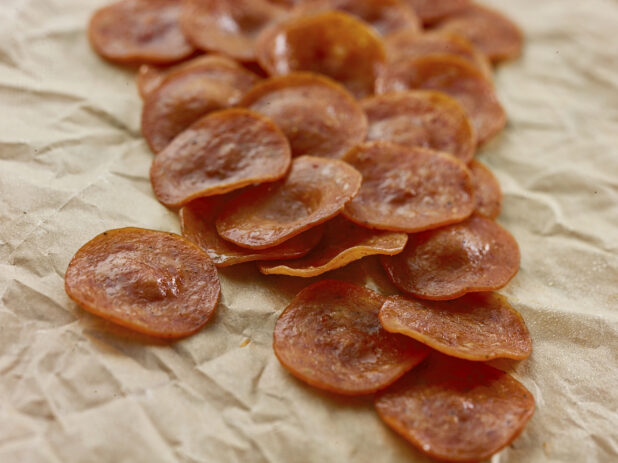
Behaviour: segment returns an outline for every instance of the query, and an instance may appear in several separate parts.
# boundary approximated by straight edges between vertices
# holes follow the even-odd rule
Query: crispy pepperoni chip
[[[417,90],[418,91],[399,92],[371,97],[361,102],[369,120],[368,140],[384,140],[410,147],[422,147],[447,152],[467,164],[473,157],[476,150],[476,137],[474,128],[462,106],[454,99],[440,92]]]
[[[287,136],[294,156],[305,155],[334,158],[340,158],[351,148],[364,140],[367,132],[367,118],[356,100],[340,85],[325,77],[309,73],[294,73],[285,76],[275,77],[261,82],[245,95],[240,104],[272,118]]]
[[[179,20],[181,9],[181,3],[176,0],[123,0],[98,10],[91,19],[89,29],[89,39],[95,51],[109,61],[126,64],[146,63],[161,64],[172,63],[183,59],[191,55],[195,50],[191,44],[186,40],[179,26]]]
[[[290,172],[286,179],[270,185],[264,185],[245,192],[235,199],[216,221],[217,231],[221,237],[242,247],[253,249],[265,249],[279,244],[337,215],[350,200],[358,193],[361,182],[361,174],[349,165],[341,161],[309,156],[301,156],[293,160]]]
[[[408,238],[405,233],[370,230],[356,225],[341,216],[337,216],[325,224],[323,238],[316,248],[303,258],[281,262],[260,264],[260,271],[265,274],[276,274],[303,277],[313,277],[344,266],[349,263],[370,255],[395,255],[403,250]]]
[[[182,232],[183,236],[196,244],[209,255],[217,267],[224,267],[257,260],[263,261],[285,259],[295,259],[305,255],[318,244],[322,236],[323,229],[319,226],[302,233],[279,245],[265,250],[251,250],[237,246],[220,238],[216,231],[215,220],[227,204],[227,197],[215,197],[196,200],[181,208],[179,213]]]
[[[324,74],[341,83],[356,97],[363,97],[374,93],[375,82],[386,61],[386,52],[383,42],[377,33],[369,26],[349,15],[338,11],[332,11],[308,16],[296,17],[265,30],[256,43],[256,54],[260,65],[272,75],[284,75],[296,71],[309,71]]]
[[[390,64],[385,73],[378,79],[377,88],[377,93],[385,93],[393,91],[401,91],[409,89],[431,89],[443,92],[458,100],[466,110],[475,127],[479,144],[484,143],[501,131],[506,123],[506,115],[496,96],[492,85],[477,69],[461,58],[454,56],[429,56],[421,58],[408,58]]]
[[[256,75],[226,57],[210,57],[207,64],[178,70],[165,78],[158,88],[147,96],[142,110],[142,133],[153,152],[157,153],[163,149],[181,132],[207,113],[232,106],[238,103],[242,97],[259,79]]]
[[[472,293],[452,301],[425,301],[399,296],[388,298],[382,307],[379,316],[382,325],[387,331],[406,335],[447,355],[473,361],[485,361],[497,358],[508,358],[522,361],[531,354],[532,344],[528,330],[521,315],[513,309],[505,298],[496,293]]]
[[[405,0],[409,4],[424,23],[432,23],[450,14],[454,13],[467,7],[472,2],[469,0]]]
[[[216,269],[207,254],[186,239],[174,234],[136,228],[123,228],[104,232],[85,244],[74,256],[68,267],[65,278],[65,289],[70,298],[87,311],[120,325],[148,335],[165,338],[177,338],[191,335],[203,327],[213,315],[219,299],[220,286]]]
[[[452,462],[475,462],[487,459],[516,439],[534,413],[535,405],[533,396],[523,385],[506,373],[479,362],[470,362],[433,353],[423,364],[376,398],[375,404],[378,414],[386,424],[424,453],[441,461]]]
[[[419,298],[433,300],[444,300],[455,299],[468,292],[496,290],[506,285],[515,275],[519,269],[520,255],[517,243],[510,233],[493,221],[480,216],[475,215],[464,222],[446,227],[417,234],[410,236],[407,246],[401,254],[395,256],[382,258],[383,265],[391,280],[399,289]]]
[[[468,166],[470,170],[475,188],[476,207],[475,212],[490,219],[494,219],[500,214],[502,199],[502,192],[498,181],[489,168],[474,159]]]
[[[274,351],[283,366],[293,375],[315,387],[337,393],[349,395],[363,395],[385,388],[419,363],[428,355],[428,348],[404,336],[386,332],[379,323],[378,312],[385,298],[370,290],[353,284],[330,280],[324,280],[310,286],[301,291],[279,317],[274,328]]]
[[[348,153],[343,159],[362,173],[363,181],[359,194],[346,205],[343,213],[347,218],[360,225],[371,228],[412,233],[462,221],[472,214],[475,205],[473,184],[469,171],[462,162],[447,154],[418,147],[407,147],[389,142],[377,141],[359,145]]]
[[[521,30],[509,19],[497,11],[475,4],[446,17],[437,27],[441,30],[450,31],[464,36],[471,42],[493,62],[497,62],[514,58],[520,55],[523,45],[523,36]]]

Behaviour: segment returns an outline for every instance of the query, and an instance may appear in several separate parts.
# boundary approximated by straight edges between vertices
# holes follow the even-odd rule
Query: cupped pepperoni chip
[[[302,290],[282,313],[275,324],[273,347],[276,355],[284,367],[296,377],[315,387],[340,394],[353,395],[368,394],[387,387],[423,360],[428,355],[428,349],[423,345],[404,336],[386,332],[379,323],[378,312],[385,298],[366,288],[348,283],[330,280],[323,280]]]
[[[522,317],[508,302],[504,297],[496,293],[472,293],[452,301],[425,301],[399,296],[388,298],[382,307],[379,316],[382,325],[387,331],[406,335],[447,355],[473,361],[486,361],[497,358],[507,358],[517,360],[523,360],[531,354],[532,346],[530,335]]]
[[[284,76],[276,77],[261,82],[246,94],[239,104],[268,116],[279,126],[288,138],[294,156],[306,155],[334,158],[340,158],[351,148],[364,140],[367,132],[367,118],[356,100],[340,85],[325,77],[309,73],[295,73]]]
[[[460,102],[468,114],[475,127],[479,144],[484,143],[501,131],[506,123],[506,116],[504,110],[498,100],[492,85],[477,69],[466,61],[456,56],[429,56],[421,58],[407,58],[391,64],[377,82],[377,93],[383,93],[413,89],[430,89],[443,92],[451,96]]]
[[[288,170],[291,160],[290,148],[285,136],[271,120],[262,115],[246,109],[229,109],[209,114],[201,118],[178,136],[154,159],[150,172],[151,183],[156,197],[164,205],[174,208],[180,207],[197,198],[223,194],[249,185],[275,181],[283,177]]]
[[[410,236],[407,246],[402,253],[391,257],[382,257],[382,263],[392,282],[401,290],[419,298],[433,300],[444,300],[455,299],[469,292],[494,290],[504,287],[515,275],[519,269],[520,255],[517,243],[510,233],[493,221],[480,216],[475,215],[464,222]]]
[[[488,218],[494,219],[500,214],[502,201],[502,193],[499,182],[489,168],[474,159],[468,166],[471,173],[475,189],[476,207],[475,212]]]
[[[122,228],[104,232],[87,243],[75,254],[68,267],[65,277],[65,289],[70,298],[87,311],[120,325],[148,335],[165,338],[179,338],[195,333],[206,324],[213,314],[219,300],[220,286],[216,269],[208,255],[188,240],[174,234],[137,228]]]
[[[476,150],[476,136],[474,128],[462,106],[454,99],[440,92],[417,90],[418,91],[398,92],[370,97],[361,102],[369,121],[367,140],[384,140],[410,147],[422,147],[449,153],[466,164],[472,159]]]
[[[358,193],[361,182],[361,174],[348,164],[341,161],[309,156],[302,156],[294,159],[288,176],[283,180],[270,185],[264,185],[245,192],[230,203],[228,207],[219,217],[216,222],[217,231],[221,237],[242,247],[253,249],[264,249],[275,246],[315,226],[325,222],[341,212],[346,203]]]
[[[407,234],[403,233],[373,230],[357,226],[341,216],[337,216],[324,225],[324,234],[319,244],[307,255],[302,258],[280,262],[259,264],[260,271],[265,274],[276,274],[303,277],[313,277],[344,266],[349,263],[370,255],[395,255],[403,250],[408,238]]]
[[[126,64],[148,63],[159,64],[172,63],[183,59],[194,53],[195,49],[185,38],[179,26],[179,21],[181,10],[181,2],[174,0],[122,0],[98,10],[91,19],[89,27],[89,39],[96,52],[109,61]]]
[[[297,17],[271,27],[263,32],[256,44],[256,53],[259,64],[272,75],[284,75],[296,71],[310,71],[326,75],[341,83],[356,97],[363,97],[374,93],[376,77],[381,73],[386,60],[386,54],[383,42],[377,33],[371,27],[349,15],[337,10],[313,15]]]
[[[425,24],[434,22],[450,14],[454,13],[467,7],[472,2],[469,0],[406,0],[409,6],[411,6],[416,13],[422,20]]]
[[[287,16],[289,10],[286,6],[267,0],[184,0],[181,22],[182,29],[190,41],[198,48],[202,50],[221,53],[242,61],[255,61],[254,42],[259,33],[270,24],[281,20]]]
[[[210,112],[226,108],[237,104],[245,93],[260,79],[228,58],[218,57],[209,59],[209,65],[192,67],[174,72],[164,79],[158,88],[147,96],[142,110],[142,133],[153,152],[157,153],[163,149],[180,133],[200,118]]]
[[[506,373],[480,362],[470,362],[433,353],[424,363],[376,398],[375,405],[379,415],[385,423],[422,452],[440,461],[453,462],[475,462],[487,459],[517,438],[535,411],[534,397],[523,385]]]
[[[448,224],[462,221],[472,214],[475,205],[472,181],[469,171],[462,162],[448,154],[419,147],[408,147],[384,141],[375,141],[360,145],[350,151],[342,160],[349,163],[362,174],[363,180],[361,188],[357,196],[346,205],[343,213],[345,217],[364,227],[411,233],[438,227]]]

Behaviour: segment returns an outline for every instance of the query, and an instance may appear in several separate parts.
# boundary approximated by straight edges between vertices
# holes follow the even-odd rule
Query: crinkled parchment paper
[[[147,176],[152,157],[139,133],[140,101],[134,84],[134,73],[105,63],[90,50],[84,31],[90,14],[106,0],[0,0],[0,462],[228,462],[259,463],[421,462],[426,460],[379,421],[369,401],[339,399],[308,388],[285,372],[272,354],[271,335],[276,317],[295,293],[314,280],[262,276],[249,264],[221,271],[223,293],[216,317],[201,333],[172,345],[136,336],[82,311],[64,295],[63,276],[70,258],[83,243],[106,229],[129,225],[178,232],[178,219],[155,200]],[[494,458],[494,462],[618,462],[618,49],[615,38],[618,25],[617,0],[486,1],[511,15],[524,28],[527,41],[523,57],[498,69],[496,88],[509,114],[509,127],[478,156],[496,172],[506,196],[500,222],[514,234],[522,249],[522,267],[514,281],[502,291],[524,315],[534,339],[534,352],[529,361],[497,364],[512,371],[535,395],[538,410],[520,439]],[[331,276],[358,282],[388,294],[393,292],[374,259],[365,259]]]

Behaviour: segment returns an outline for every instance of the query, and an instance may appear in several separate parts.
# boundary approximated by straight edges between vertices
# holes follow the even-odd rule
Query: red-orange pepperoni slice
[[[122,0],[100,9],[92,16],[89,27],[89,39],[96,52],[109,61],[127,64],[145,63],[162,64],[172,63],[183,59],[191,55],[195,50],[191,44],[186,40],[179,26],[179,20],[181,9],[181,2],[174,0]]]
[[[393,283],[401,290],[423,299],[438,300],[456,299],[468,292],[496,290],[506,285],[515,275],[519,269],[520,255],[518,245],[510,233],[493,221],[480,216],[474,215],[465,222],[438,229],[411,235],[403,252],[395,256],[382,258],[383,265]]]
[[[470,170],[475,188],[476,207],[475,212],[488,218],[494,219],[500,214],[502,201],[502,192],[498,181],[491,171],[483,164],[473,159],[468,166]]]
[[[426,347],[407,337],[386,332],[380,325],[377,314],[385,298],[370,290],[353,284],[330,280],[324,280],[310,286],[301,291],[279,317],[275,325],[273,346],[276,355],[284,367],[296,377],[315,387],[340,394],[357,395],[372,393],[391,384],[425,358],[428,352]]]
[[[453,462],[475,462],[487,459],[516,439],[534,413],[535,405],[533,396],[523,385],[506,373],[482,363],[455,359],[434,353],[420,366],[377,398],[375,403],[378,414],[384,422],[422,452],[440,461]]]
[[[355,99],[340,85],[325,77],[309,73],[294,73],[285,76],[275,77],[261,82],[245,95],[240,104],[272,118],[287,136],[294,156],[306,155],[334,158],[340,158],[351,148],[364,140],[367,132],[367,118]]]
[[[425,23],[431,23],[457,11],[463,9],[472,2],[469,0],[406,0],[408,3],[422,20]]]
[[[418,91],[398,92],[370,97],[361,102],[369,121],[368,140],[384,140],[410,147],[422,147],[450,153],[466,164],[472,159],[476,150],[476,133],[463,107],[454,99],[440,92],[417,90]]]
[[[206,324],[214,312],[219,298],[220,286],[216,269],[207,254],[186,239],[174,234],[136,228],[122,228],[102,233],[87,243],[75,254],[68,267],[65,277],[65,289],[70,298],[87,311],[130,329],[153,336],[165,338],[179,338],[195,333]]]

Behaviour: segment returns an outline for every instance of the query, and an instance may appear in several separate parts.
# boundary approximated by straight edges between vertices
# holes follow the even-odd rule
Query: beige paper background
[[[155,201],[147,176],[152,157],[139,133],[140,104],[132,72],[106,64],[90,51],[84,32],[90,14],[106,0],[0,0],[0,462],[267,462],[271,463],[416,462],[427,461],[380,422],[368,401],[336,399],[311,389],[291,378],[272,355],[271,334],[276,317],[295,293],[311,281],[261,276],[252,264],[221,271],[223,296],[215,318],[200,334],[170,345],[132,335],[78,309],[65,295],[62,276],[72,255],[83,243],[103,230],[127,225],[178,232],[178,218]],[[509,114],[509,127],[478,156],[499,176],[506,198],[500,221],[518,238],[523,254],[520,275],[503,291],[526,318],[535,343],[532,358],[518,364],[502,363],[535,394],[538,410],[522,436],[493,462],[618,462],[618,49],[615,38],[618,27],[618,0],[495,0],[489,3],[510,14],[524,28],[527,40],[522,59],[501,67],[496,76],[496,89]],[[369,258],[330,276],[359,282],[388,293],[392,291],[375,262]]]

